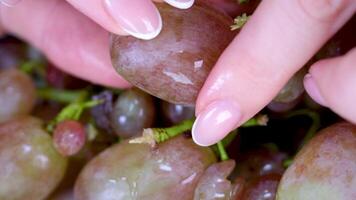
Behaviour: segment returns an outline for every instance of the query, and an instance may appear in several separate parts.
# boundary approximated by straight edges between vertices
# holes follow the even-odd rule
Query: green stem
[[[253,118],[252,118],[243,124],[241,127],[247,127],[262,126],[266,126],[268,121],[268,119],[267,115],[259,115],[257,116]]]
[[[82,101],[88,94],[89,93],[85,90],[66,90],[50,88],[41,88],[37,89],[37,94],[43,99],[55,101],[62,103],[71,103],[77,101]]]
[[[217,144],[218,151],[220,156],[221,161],[229,160],[229,157],[226,151],[223,143],[221,142],[223,141],[219,141]]]
[[[303,139],[299,148],[300,148],[306,144],[315,134],[320,127],[320,118],[319,114],[313,111],[305,109],[301,109],[303,110],[298,110],[291,113],[287,115],[287,118],[289,118],[297,116],[305,116],[309,117],[312,121],[312,123],[305,136]]]
[[[52,132],[55,126],[59,123],[65,120],[79,120],[84,109],[93,107],[103,102],[101,101],[103,100],[88,100],[90,101],[82,102],[74,102],[70,104],[63,108],[57,116],[47,125],[46,129],[50,132]]]

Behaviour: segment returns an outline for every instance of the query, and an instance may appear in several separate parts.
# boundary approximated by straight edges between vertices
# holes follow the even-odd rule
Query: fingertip
[[[195,0],[164,0],[165,2],[174,7],[181,9],[187,9],[191,7],[192,5],[193,7],[194,1]]]

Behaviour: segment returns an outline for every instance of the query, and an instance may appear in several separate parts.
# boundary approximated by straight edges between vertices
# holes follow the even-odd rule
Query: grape
[[[35,103],[36,97],[36,92],[35,87],[30,77],[23,73],[14,69],[10,70],[1,71],[0,76],[0,123],[10,119],[25,115],[29,113],[33,108]]]
[[[279,174],[268,174],[270,175],[265,175],[257,178],[249,183],[246,187],[243,194],[243,198],[241,199],[248,200],[274,200],[275,198],[278,185],[281,175]]]
[[[46,67],[46,72],[45,77],[48,84],[56,88],[75,89],[80,89],[85,87],[88,85],[87,82],[84,81],[76,78],[62,71],[56,67],[52,64],[48,64]]]
[[[226,177],[230,175],[236,163],[232,160],[227,160],[229,161],[225,161],[211,165],[204,173],[200,179],[196,188],[194,196],[194,200],[212,200],[216,199],[223,200],[227,200],[234,199],[235,191],[241,188],[241,185],[232,185],[230,181]]]
[[[60,193],[57,194],[50,198],[49,200],[75,200],[74,197],[73,191],[69,189],[67,190],[65,190]]]
[[[284,171],[283,162],[288,156],[284,153],[276,151],[266,148],[258,148],[243,154],[238,158],[237,163],[238,163],[236,171],[239,176],[244,177],[248,181],[255,178],[263,175],[274,174],[282,174]]]
[[[25,117],[4,123],[0,127],[0,200],[40,200],[45,198],[57,185],[62,178],[65,172],[67,160],[58,153],[53,147],[51,138],[41,127],[41,122],[34,118],[29,117]]]
[[[162,101],[161,105],[165,118],[167,118],[171,123],[176,124],[185,120],[191,119],[194,118],[194,114],[195,112],[194,107],[181,105],[177,104],[173,104],[163,101]]]
[[[223,12],[225,12],[231,16],[231,17],[235,17],[244,14],[242,13],[252,14],[260,2],[260,0],[250,0],[246,3],[242,4],[237,3],[238,0],[234,1],[228,0],[198,0],[198,2],[205,2],[209,5]]]
[[[111,114],[113,110],[113,93],[110,91],[106,90],[92,97],[93,100],[100,100],[104,102],[96,106],[91,109],[91,114],[95,121],[96,126],[104,130],[109,133],[112,133],[112,129],[110,119],[111,121]]]
[[[292,102],[298,98],[303,94],[304,90],[303,81],[304,77],[307,72],[307,68],[304,67],[295,74],[294,75],[286,84],[281,90],[278,94],[273,100],[274,102],[283,103],[287,103]]]
[[[180,136],[159,144],[158,148],[152,149],[149,145],[143,144],[130,144],[125,141],[106,150],[90,162],[84,169],[77,180],[75,187],[75,200],[104,200],[113,199],[118,200],[122,199],[126,200],[133,199],[153,199],[157,200],[176,199],[182,200],[189,199],[193,199],[194,189],[199,179],[204,171],[208,166],[216,161],[213,152],[208,148],[201,147],[196,145],[189,139]]]
[[[311,139],[301,150],[297,155],[291,166],[287,169],[283,176],[278,189],[277,200],[310,200],[321,199],[325,200],[338,199],[355,199],[356,195],[356,126],[348,123],[338,123],[320,131],[317,136]]]
[[[153,124],[154,120],[155,112],[153,100],[151,96],[137,89],[131,89],[122,93],[115,102],[111,118],[111,124],[116,134],[124,138],[128,138],[142,134],[143,128],[148,128]]]
[[[64,156],[69,156],[73,155],[77,153],[81,150],[85,143],[86,135],[84,128],[78,121],[71,120],[67,120],[59,123],[54,130],[53,139],[54,146],[59,153]]]
[[[10,37],[7,37],[0,40],[0,69],[12,69],[19,66],[25,59],[26,57],[26,45],[23,43],[15,39]]]
[[[222,52],[232,40],[236,33],[230,30],[230,26],[232,23],[232,18],[201,4],[197,4],[186,10],[177,9],[165,4],[157,4],[163,20],[163,28],[160,34],[155,39],[147,41],[138,39],[128,36],[111,35],[111,57],[113,65],[122,76],[134,85],[153,95],[175,104],[192,105],[194,104],[199,91],[213,66]]]

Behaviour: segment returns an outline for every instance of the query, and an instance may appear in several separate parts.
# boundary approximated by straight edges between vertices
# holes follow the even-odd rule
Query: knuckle
[[[308,17],[319,22],[328,22],[335,21],[335,20],[342,12],[347,6],[350,2],[352,0],[303,0],[299,0],[299,3],[302,10]]]

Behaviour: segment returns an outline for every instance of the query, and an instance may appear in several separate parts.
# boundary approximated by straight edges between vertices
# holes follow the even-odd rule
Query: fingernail
[[[184,9],[190,8],[194,3],[194,0],[163,0],[167,3],[177,8]]]
[[[151,1],[152,0],[104,0],[104,4],[109,15],[118,23],[121,28],[129,34],[135,37],[146,40],[152,39],[156,37],[160,32],[162,28],[162,22],[161,17],[157,9]]]
[[[20,2],[22,0],[1,0],[1,3],[6,6],[10,7],[14,6]]]
[[[304,80],[304,85],[305,89],[312,99],[322,106],[326,106],[327,105],[325,100],[321,94],[319,89],[316,83],[311,74],[309,74],[309,73],[305,75]]]
[[[241,119],[241,113],[240,109],[238,105],[232,101],[228,100],[217,101],[212,103],[205,108],[198,116],[193,126],[192,131],[192,136],[195,143],[202,146],[209,146],[217,142],[222,139],[231,131],[236,128],[237,124]]]

